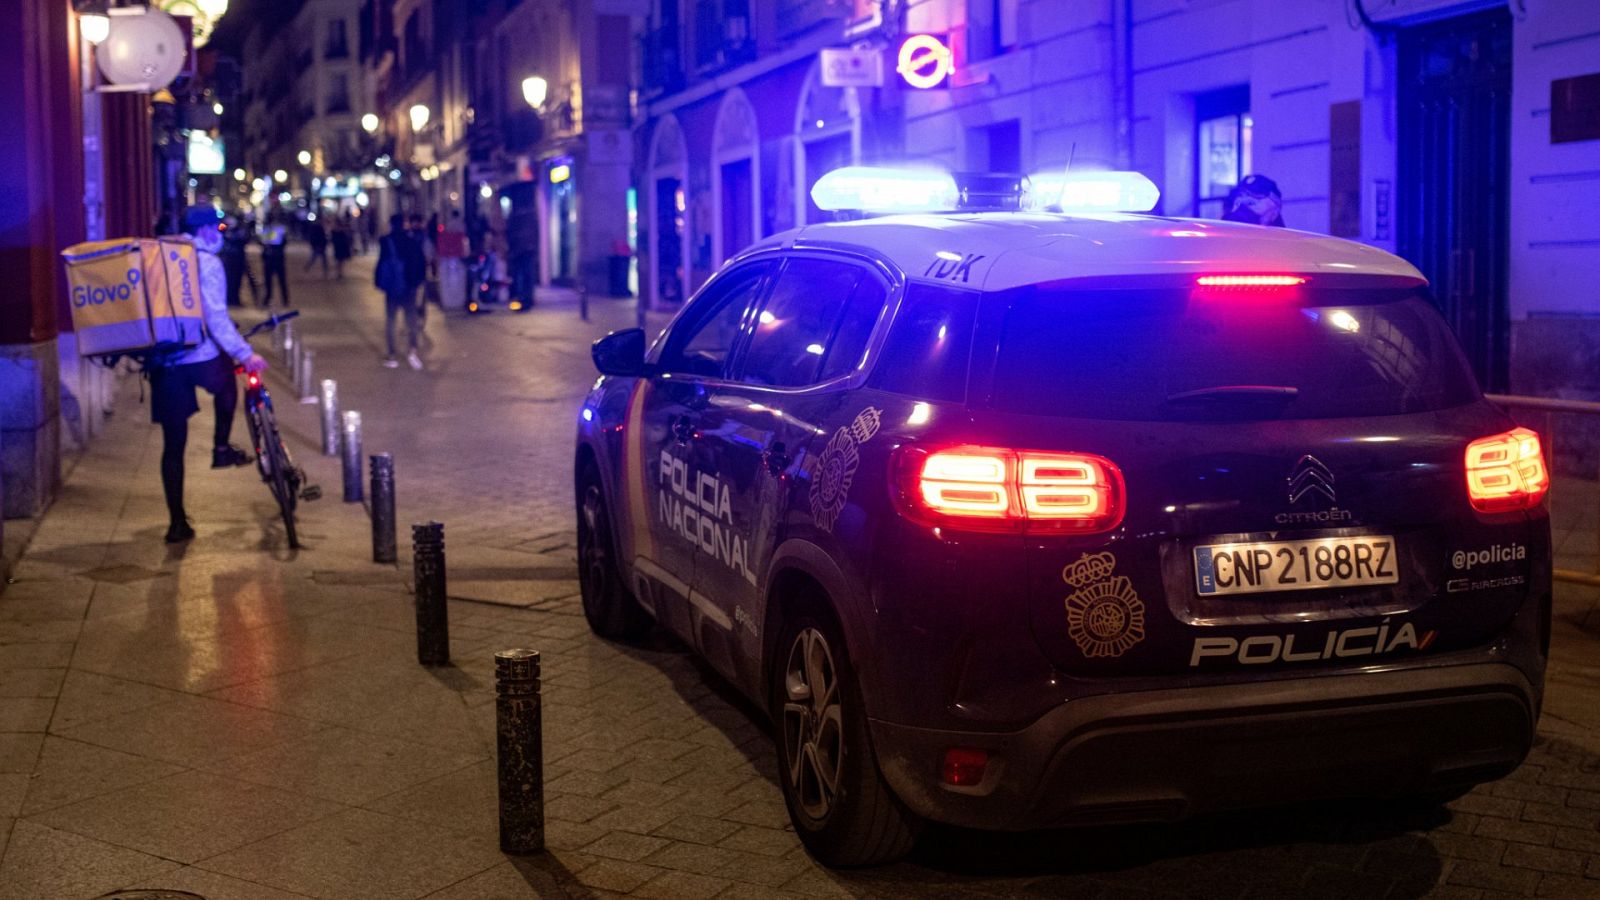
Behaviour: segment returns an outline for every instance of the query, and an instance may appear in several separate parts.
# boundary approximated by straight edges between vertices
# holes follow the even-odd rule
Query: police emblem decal
[[[1145,638],[1144,606],[1126,576],[1111,576],[1116,560],[1109,552],[1083,554],[1077,562],[1063,568],[1062,578],[1077,589],[1065,599],[1065,607],[1068,623],[1068,634],[1086,657],[1119,657]]]
[[[846,502],[855,472],[859,464],[859,446],[872,438],[881,427],[881,411],[873,406],[862,410],[853,421],[837,430],[822,451],[812,477],[810,489],[810,505],[815,523],[820,528],[831,531]]]

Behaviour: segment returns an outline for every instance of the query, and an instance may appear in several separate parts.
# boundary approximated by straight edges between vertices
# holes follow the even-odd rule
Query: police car
[[[1134,174],[1003,181],[850,169],[824,175],[813,195],[820,207],[890,213],[804,227],[767,239],[726,264],[652,343],[638,329],[613,333],[592,348],[601,377],[582,408],[575,465],[583,610],[598,635],[624,639],[658,622],[771,713],[783,790],[796,830],[815,857],[833,866],[884,862],[908,851],[925,820],[992,829],[1177,819],[1205,811],[1341,796],[1444,798],[1512,771],[1529,750],[1541,701],[1552,613],[1548,474],[1539,439],[1485,399],[1416,268],[1371,246],[1279,228],[1091,210],[1153,204],[1154,185]]]

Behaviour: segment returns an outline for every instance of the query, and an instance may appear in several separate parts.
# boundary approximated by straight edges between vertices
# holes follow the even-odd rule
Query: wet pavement
[[[631,302],[597,299],[585,324],[571,295],[549,294],[531,314],[463,318],[430,310],[425,371],[382,369],[382,305],[360,260],[343,284],[294,274],[300,333],[317,354],[318,375],[337,378],[344,406],[363,411],[366,451],[395,453],[402,554],[399,566],[373,565],[364,508],[340,502],[338,460],[321,456],[315,407],[294,403],[280,367],[269,378],[289,442],[326,494],[301,510],[304,550],[288,550],[269,495],[250,470],[211,472],[201,447],[190,447],[189,506],[199,538],[169,549],[156,469],[160,440],[130,378],[106,433],[76,464],[0,601],[0,898],[90,898],[121,889],[187,891],[207,898],[880,897],[1600,897],[1600,590],[1559,587],[1551,678],[1538,747],[1517,773],[1439,809],[1352,804],[1219,817],[1179,826],[990,834],[934,828],[907,862],[870,871],[830,872],[809,861],[786,822],[770,744],[758,715],[669,639],[629,648],[591,638],[578,609],[570,514],[571,423],[592,379],[588,340],[633,321]],[[495,822],[493,652],[522,645],[542,651],[549,855],[518,860],[499,854]],[[409,582],[409,522],[445,522],[453,667],[418,667]],[[1561,481],[1556,492],[1558,566],[1593,570],[1597,495],[1594,483]]]

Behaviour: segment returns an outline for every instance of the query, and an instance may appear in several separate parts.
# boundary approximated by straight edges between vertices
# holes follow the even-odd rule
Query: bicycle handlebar
[[[247,339],[262,331],[276,328],[278,324],[301,315],[298,310],[292,310],[283,313],[274,315],[244,332],[242,336]]]

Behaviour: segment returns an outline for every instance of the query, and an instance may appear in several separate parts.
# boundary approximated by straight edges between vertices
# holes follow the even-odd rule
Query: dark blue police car
[[[614,333],[593,347],[602,376],[582,408],[575,465],[584,612],[597,634],[621,639],[659,622],[771,713],[785,795],[796,829],[814,856],[834,866],[881,862],[907,852],[924,820],[996,829],[1177,819],[1202,811],[1338,796],[1443,796],[1510,772],[1529,750],[1540,705],[1550,625],[1548,474],[1538,438],[1485,399],[1413,266],[1368,246],[1291,230],[1146,216],[962,210],[963,192],[854,171],[858,207],[883,210],[911,201],[955,212],[885,216],[809,226],[764,240],[723,267],[652,344],[639,329]]]

